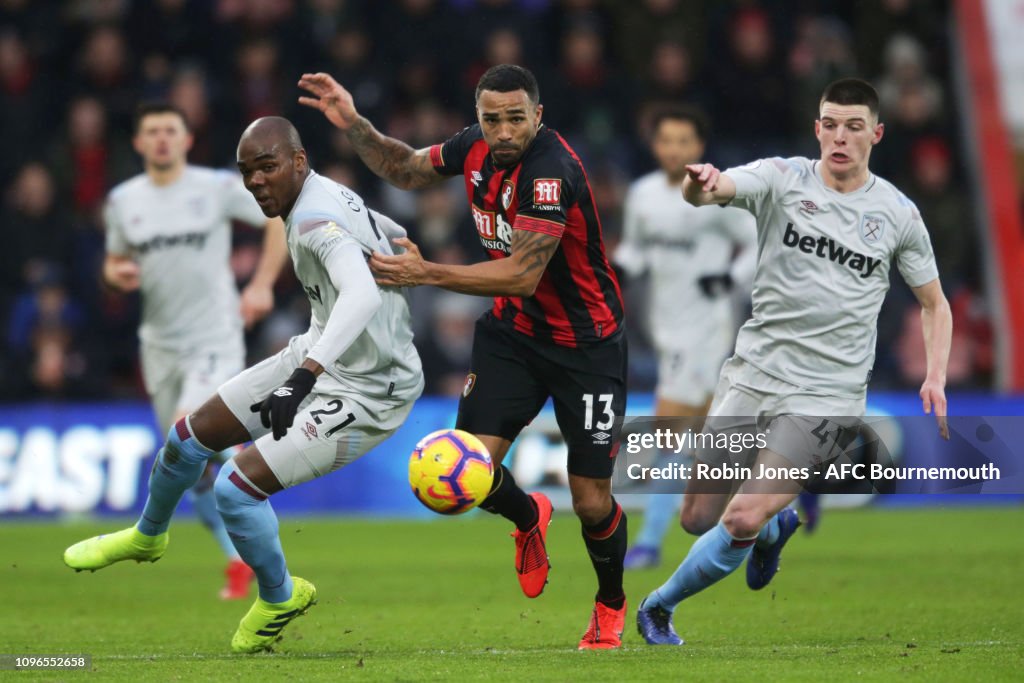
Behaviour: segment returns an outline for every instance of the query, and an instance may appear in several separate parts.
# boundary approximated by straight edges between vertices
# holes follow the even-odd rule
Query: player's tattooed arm
[[[377,284],[384,286],[410,287],[420,285],[431,285],[461,293],[482,296],[507,296],[528,297],[534,294],[545,269],[560,241],[559,237],[540,232],[517,229],[513,231],[510,257],[468,265],[439,264],[427,261],[421,255],[417,246],[405,237],[394,239],[393,243],[404,251],[400,254],[390,255],[374,252],[369,263]]]
[[[346,133],[360,157],[374,173],[402,189],[413,189],[425,187],[444,179],[434,169],[429,157],[429,149],[414,150],[408,145],[396,139],[385,136],[375,129],[369,121],[358,113],[351,93],[327,73],[304,73],[297,84],[307,93],[298,98],[300,104],[320,111],[333,125]]]
[[[442,181],[444,177],[436,171],[430,159],[428,148],[414,150],[402,141],[383,135],[364,117],[360,116],[347,131],[348,138],[364,163],[376,174],[401,189],[405,190],[422,188]]]
[[[559,237],[531,230],[515,229],[512,234],[511,251],[511,258],[518,266],[516,277],[531,284],[531,293],[536,287],[546,267],[556,250],[560,241]]]

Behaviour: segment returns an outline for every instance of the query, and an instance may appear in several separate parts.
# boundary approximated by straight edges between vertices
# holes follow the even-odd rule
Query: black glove
[[[280,440],[292,425],[299,406],[306,397],[312,390],[316,381],[316,375],[310,370],[300,367],[295,369],[287,381],[280,387],[274,391],[261,402],[253,404],[250,408],[252,412],[259,412],[263,427],[272,428],[274,440]]]
[[[704,275],[698,278],[697,282],[704,296],[710,299],[714,299],[729,293],[732,289],[734,284],[731,275],[728,273]]]

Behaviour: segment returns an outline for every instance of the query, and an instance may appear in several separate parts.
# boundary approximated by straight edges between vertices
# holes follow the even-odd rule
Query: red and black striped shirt
[[[511,253],[512,230],[529,230],[560,237],[560,243],[541,278],[533,297],[495,297],[492,314],[519,333],[563,346],[574,347],[607,339],[623,328],[623,305],[619,285],[605,253],[599,216],[582,162],[561,136],[543,125],[517,165],[506,168],[495,167],[479,125],[472,125],[429,151],[434,168],[443,175],[463,175],[478,236],[491,259],[507,258]]]

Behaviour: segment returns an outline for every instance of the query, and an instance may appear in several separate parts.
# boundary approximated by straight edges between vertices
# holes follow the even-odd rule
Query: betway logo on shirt
[[[134,249],[140,254],[144,255],[152,250],[160,250],[180,246],[193,246],[199,249],[204,247],[208,234],[203,232],[192,232],[175,235],[157,236],[146,241],[134,245]]]
[[[881,259],[874,258],[847,248],[837,243],[830,237],[820,236],[816,238],[809,235],[801,235],[791,222],[787,224],[783,238],[783,245],[839,264],[859,273],[861,278],[868,278],[881,263]]]

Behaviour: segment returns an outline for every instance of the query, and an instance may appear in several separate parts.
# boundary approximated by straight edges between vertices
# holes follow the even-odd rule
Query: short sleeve
[[[323,216],[313,216],[307,217],[297,216],[294,221],[295,230],[297,231],[299,244],[316,257],[318,261],[326,267],[333,261],[333,255],[346,244],[355,244],[361,248],[358,242],[345,227],[334,218]]]
[[[560,237],[564,231],[569,210],[577,200],[578,186],[578,167],[562,146],[548,150],[532,158],[522,166],[515,189],[515,197],[512,201],[517,201],[517,210],[513,228],[533,231]],[[501,191],[503,196],[508,189],[503,187]]]
[[[452,176],[463,174],[465,161],[473,144],[482,138],[482,133],[478,124],[473,124],[456,134],[443,143],[433,145],[429,150],[430,160],[435,170],[441,175]]]
[[[734,182],[736,190],[735,196],[729,205],[746,210],[756,215],[760,213],[762,207],[772,194],[777,180],[778,171],[777,164],[785,162],[775,159],[760,159],[744,165],[728,169],[724,173]]]
[[[128,242],[116,208],[115,202],[112,198],[108,198],[103,209],[103,214],[105,229],[105,251],[110,254],[125,255],[129,252],[130,246]]]
[[[903,230],[903,236],[898,246],[897,265],[903,279],[911,287],[917,287],[927,284],[939,276],[931,243],[928,232],[915,206],[911,208],[911,215]]]
[[[267,219],[253,196],[245,187],[240,177],[236,174],[226,171],[217,171],[217,180],[224,207],[225,214],[230,218],[235,219],[256,227],[263,227]]]

